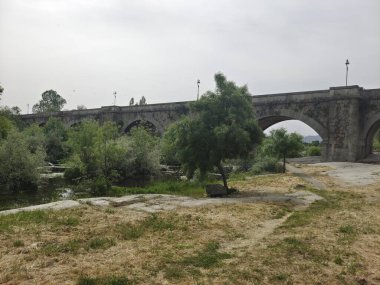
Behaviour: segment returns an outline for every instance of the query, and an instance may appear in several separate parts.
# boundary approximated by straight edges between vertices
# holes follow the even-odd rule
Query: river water
[[[72,198],[72,193],[71,189],[67,188],[68,186],[62,177],[57,177],[53,179],[42,179],[42,180],[37,190],[24,189],[16,193],[9,192],[5,189],[0,186],[0,211],[15,208],[46,203],[54,201],[68,199]]]

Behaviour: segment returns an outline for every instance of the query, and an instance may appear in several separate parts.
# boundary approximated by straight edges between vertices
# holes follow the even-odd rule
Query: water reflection
[[[13,208],[23,207],[33,205],[41,204],[59,200],[71,199],[72,197],[68,195],[73,193],[71,192],[64,186],[67,186],[63,178],[61,177],[57,177],[52,179],[43,179],[37,190],[25,189],[16,193],[10,192],[0,186],[0,210],[5,210]]]

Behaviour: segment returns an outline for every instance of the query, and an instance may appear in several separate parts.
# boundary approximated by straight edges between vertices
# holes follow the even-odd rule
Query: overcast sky
[[[74,109],[79,105],[94,108],[113,104],[113,91],[117,92],[117,105],[128,105],[130,98],[139,99],[142,95],[151,103],[192,100],[196,98],[197,89],[196,82],[199,78],[201,93],[214,88],[213,75],[220,71],[240,85],[247,84],[251,94],[263,94],[322,89],[345,84],[345,59],[350,59],[349,85],[357,84],[365,88],[380,88],[380,0],[320,0],[316,1],[294,0],[207,0],[39,0],[0,0],[0,83],[5,89],[1,105],[19,106],[26,114],[28,104],[32,107],[41,97],[41,93],[49,89],[54,89],[67,100],[66,109]]]

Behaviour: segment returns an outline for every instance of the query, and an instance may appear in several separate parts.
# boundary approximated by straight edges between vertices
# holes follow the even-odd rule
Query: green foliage
[[[47,156],[47,160],[53,163],[57,163],[61,160],[67,157],[68,151],[65,145],[66,140],[67,142],[68,137],[67,130],[62,121],[56,118],[49,118],[49,119],[43,128],[43,132],[45,135],[45,145]]]
[[[14,128],[14,125],[10,119],[5,116],[1,115],[0,116],[0,142],[2,139],[6,139],[7,136],[11,129]]]
[[[143,176],[154,175],[159,172],[159,143],[157,138],[152,135],[142,127],[133,128],[129,136],[121,136],[115,123],[107,122],[100,126],[96,121],[85,121],[73,129],[69,130],[67,143],[72,153],[67,163],[70,168],[65,171],[65,177],[71,180],[75,180],[79,178],[86,180],[93,195],[102,195],[107,193],[110,189],[112,181],[120,181],[133,176]]]
[[[41,150],[45,152],[45,136],[42,129],[37,124],[33,124],[25,129],[22,133],[27,143],[30,152],[34,153],[39,150]]]
[[[266,158],[260,157],[255,160],[255,161],[250,170],[250,173],[257,175],[257,174],[268,173],[277,173],[282,172],[282,168],[278,161],[278,159],[274,157],[268,156],[264,157]]]
[[[180,161],[186,171],[188,176],[192,177],[196,169],[199,169],[203,178],[207,172],[217,166],[222,175],[224,184],[227,188],[227,183],[222,164],[224,160],[245,156],[251,151],[255,145],[259,143],[262,137],[262,133],[255,119],[250,97],[246,86],[238,87],[233,81],[227,81],[226,77],[219,73],[215,75],[216,87],[216,92],[208,91],[200,100],[195,102],[190,105],[191,114],[171,126],[166,132],[165,137],[166,153],[168,157],[174,157]],[[168,152],[170,149],[172,153]]]
[[[296,133],[292,133],[288,134],[285,128],[281,128],[277,129],[271,131],[269,136],[265,139],[262,148],[262,152],[269,156],[276,157],[279,159],[283,158],[283,172],[285,172],[285,159],[288,157],[294,157],[299,156],[304,147],[302,142],[304,137]]]
[[[61,110],[66,103],[66,100],[59,95],[56,91],[52,90],[48,90],[43,93],[42,94],[42,98],[39,102],[39,103],[35,104],[32,109],[34,114],[35,113],[52,112],[57,112]]]
[[[96,154],[96,145],[98,133],[99,126],[97,122],[93,121],[84,121],[76,127],[69,130],[68,135],[68,140],[67,144],[73,154],[68,164],[69,166],[78,167],[82,170],[82,172],[92,177],[96,177],[98,173],[97,168],[98,164]]]
[[[8,134],[7,139],[3,141],[0,147],[0,184],[6,185],[11,191],[18,191],[24,187],[29,188],[35,188],[39,177],[39,167],[43,166],[45,154],[43,150],[40,146],[36,146],[32,151],[30,145],[22,133],[12,129]]]
[[[205,193],[203,184],[197,182],[183,181],[160,181],[152,183],[148,186],[144,187],[119,187],[113,186],[107,193],[107,195],[114,196],[121,196],[129,194],[167,194],[188,196],[195,197],[204,197]]]
[[[21,129],[24,125],[24,124],[19,117],[17,112],[19,111],[19,107],[14,107],[10,108],[6,106],[2,106],[4,107],[0,107],[0,140],[6,137],[10,129],[14,128],[15,127],[19,129]]]
[[[380,152],[380,130],[378,130],[375,135],[373,141],[373,150],[377,152]]]
[[[160,156],[160,147],[158,138],[152,135],[149,131],[142,127],[136,127],[131,130],[127,143],[131,152],[128,161],[128,170],[130,175],[141,175],[145,176],[158,174],[160,166],[159,162]]]
[[[307,150],[307,155],[310,156],[320,156],[321,154],[321,150],[319,146],[310,146]]]

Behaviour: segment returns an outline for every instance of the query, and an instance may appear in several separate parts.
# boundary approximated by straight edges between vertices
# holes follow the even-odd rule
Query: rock
[[[209,197],[221,197],[227,195],[228,193],[227,189],[222,185],[218,184],[207,184],[206,187],[206,192]]]

